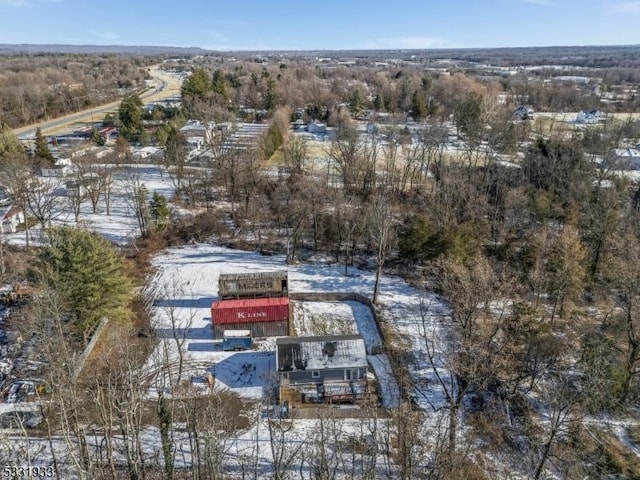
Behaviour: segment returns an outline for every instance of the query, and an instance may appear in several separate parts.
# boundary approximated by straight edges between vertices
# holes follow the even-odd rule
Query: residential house
[[[187,148],[191,150],[199,150],[203,147],[204,143],[204,137],[187,137],[186,140]]]
[[[212,142],[215,135],[216,126],[215,122],[202,122],[195,120],[189,120],[180,130],[185,139],[187,145],[191,150],[200,149],[204,145]]]
[[[326,134],[327,130],[326,128],[326,124],[315,121],[317,120],[313,120],[308,123],[307,128],[308,132],[313,134],[322,135]]]
[[[0,210],[1,217],[0,218],[0,233],[15,233],[18,225],[24,222],[24,215],[23,210],[19,207],[12,205],[8,207]]]
[[[40,169],[40,175],[43,177],[49,177],[47,178],[56,177],[61,178],[71,174],[73,170],[70,158],[62,158],[56,160],[53,166],[48,167],[44,167]]]
[[[367,391],[367,359],[364,341],[359,335],[344,335],[340,336],[290,337],[276,339],[276,367],[280,382],[280,401],[319,403],[341,401],[354,401],[363,399]]]
[[[10,198],[8,197],[4,188],[0,184],[0,206],[8,206],[11,202]]]
[[[599,110],[592,110],[588,111],[581,111],[577,114],[575,122],[583,124],[592,124],[605,121],[607,117],[606,113]]]
[[[533,118],[535,113],[534,109],[528,105],[521,105],[515,110],[513,115],[515,119],[522,120],[528,120]]]
[[[612,149],[607,156],[605,164],[607,167],[616,170],[640,170],[640,149],[634,148],[625,148],[623,149]]]

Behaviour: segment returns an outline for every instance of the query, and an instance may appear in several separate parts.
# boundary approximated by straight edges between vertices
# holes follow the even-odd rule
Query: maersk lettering
[[[267,312],[236,312],[236,315],[238,319],[242,319],[259,318],[267,317]]]

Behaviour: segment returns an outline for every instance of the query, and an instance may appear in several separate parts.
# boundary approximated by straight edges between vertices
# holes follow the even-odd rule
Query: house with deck
[[[353,402],[363,399],[367,392],[367,358],[364,340],[358,335],[335,336],[290,337],[276,339],[276,367],[280,383],[280,400],[292,403],[312,403]]]

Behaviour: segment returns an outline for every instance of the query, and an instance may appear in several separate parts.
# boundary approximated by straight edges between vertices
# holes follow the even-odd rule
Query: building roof
[[[613,149],[613,152],[616,157],[632,158],[636,158],[640,157],[640,149],[635,149],[627,148],[625,149]]]
[[[279,271],[259,272],[231,273],[227,274],[219,274],[219,281],[231,281],[235,280],[256,279],[264,279],[281,278],[286,279],[289,271],[283,270],[277,270]]]
[[[364,341],[359,335],[344,335],[339,336],[293,337],[280,338],[276,339],[277,353],[277,368],[279,372],[351,368],[368,366]]]
[[[212,309],[235,308],[259,307],[268,306],[273,306],[288,305],[289,301],[288,297],[274,297],[272,298],[240,299],[235,299],[214,301],[212,304]]]
[[[4,211],[0,221],[5,222],[3,221],[8,221],[10,218],[22,213],[22,208],[12,205]]]

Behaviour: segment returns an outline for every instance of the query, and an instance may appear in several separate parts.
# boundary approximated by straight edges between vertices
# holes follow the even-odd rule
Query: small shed
[[[293,337],[276,339],[276,366],[280,381],[280,396],[282,401],[319,402],[352,401],[361,400],[367,392],[367,358],[364,340],[358,335],[335,336]]]
[[[247,350],[252,348],[252,339],[250,330],[224,330],[223,339],[223,351],[240,350]]]

